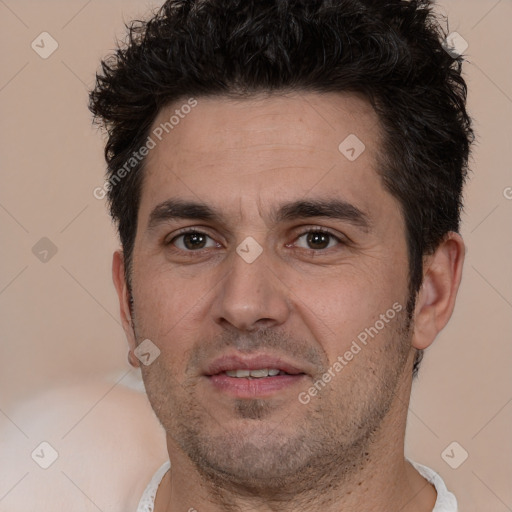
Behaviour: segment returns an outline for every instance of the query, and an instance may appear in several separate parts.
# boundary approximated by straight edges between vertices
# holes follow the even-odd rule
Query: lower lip
[[[307,376],[303,374],[293,375],[281,375],[263,378],[252,378],[254,379],[230,377],[225,374],[219,374],[207,377],[216,389],[229,394],[237,398],[263,398],[277,392],[293,386],[302,381]]]

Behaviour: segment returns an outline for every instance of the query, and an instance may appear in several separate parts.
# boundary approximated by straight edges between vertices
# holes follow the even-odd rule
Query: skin
[[[199,98],[196,107],[147,155],[131,272],[133,311],[131,315],[122,251],[114,253],[113,275],[120,301],[122,319],[131,350],[148,337],[162,352],[154,362],[141,368],[149,400],[166,433],[171,469],[165,476],[157,494],[155,512],[183,510],[212,511],[369,511],[432,511],[437,492],[404,458],[405,427],[411,387],[414,350],[428,347],[451,316],[462,271],[465,247],[460,236],[450,232],[434,254],[424,258],[424,282],[417,298],[412,323],[404,312],[408,297],[408,264],[404,222],[397,200],[384,188],[376,164],[381,145],[378,117],[362,97],[346,94],[298,94],[255,96],[249,99]],[[268,352],[292,360],[306,374],[300,382],[264,398],[237,399],[216,389],[204,375],[205,365],[226,351],[244,353]],[[283,203],[307,199],[342,199],[359,209],[368,219],[368,227],[332,217],[297,218],[277,223],[270,213]],[[298,394],[311,388],[351,346],[359,333],[371,326],[397,302],[403,308],[305,405],[298,400]],[[147,229],[153,208],[171,198],[205,203],[219,212],[222,220],[170,219]],[[347,160],[337,148],[349,134],[356,134],[367,149],[354,161]],[[235,250],[250,235],[263,248],[260,256],[249,264]],[[154,127],[167,119],[185,100],[160,111]],[[209,236],[197,239],[179,237],[182,228],[192,228]],[[329,231],[334,237],[308,239],[309,231],[320,228]]]

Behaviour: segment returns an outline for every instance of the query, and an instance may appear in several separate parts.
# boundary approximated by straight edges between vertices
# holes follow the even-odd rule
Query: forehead
[[[228,208],[236,198],[238,216],[245,214],[240,204],[243,197],[246,204],[254,204],[261,216],[266,204],[276,199],[292,201],[310,195],[337,195],[365,207],[369,194],[383,194],[382,183],[376,172],[377,158],[380,147],[380,129],[377,115],[366,100],[354,94],[320,93],[295,93],[286,95],[263,95],[242,99],[229,99],[224,97],[184,98],[161,110],[153,124],[149,134],[157,144],[149,153],[146,162],[139,218],[147,218],[155,204],[177,196],[214,206]]]
[[[189,108],[190,98],[183,98],[160,110],[152,126],[152,132],[164,130],[159,138],[163,138],[160,148],[191,150],[196,154],[204,152],[218,152],[223,149],[247,149],[261,145],[281,145],[300,147],[333,150],[332,143],[341,141],[340,137],[359,131],[363,137],[376,137],[378,118],[372,107],[362,96],[354,94],[326,93],[291,93],[289,94],[261,94],[241,99],[233,99],[220,96],[212,97],[201,97],[193,100],[197,106]]]

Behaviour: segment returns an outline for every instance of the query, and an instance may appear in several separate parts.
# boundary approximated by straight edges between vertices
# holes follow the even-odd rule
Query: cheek
[[[329,272],[324,269],[323,275],[302,273],[299,279],[289,288],[294,292],[290,294],[299,316],[323,347],[330,359],[335,358],[349,348],[352,342],[361,333],[371,326],[397,302],[405,309],[407,285],[407,277],[404,269],[397,270],[396,266],[389,265],[385,262],[394,260],[390,259],[372,259],[372,265],[360,262],[356,265],[345,265]]]
[[[138,275],[143,277],[134,282],[134,288],[135,322],[138,336],[151,339],[163,351],[171,350],[176,353],[186,350],[190,340],[194,340],[194,332],[197,336],[198,321],[202,318],[204,319],[203,305],[209,296],[204,281],[190,277],[179,276],[175,272],[159,271],[140,267]]]

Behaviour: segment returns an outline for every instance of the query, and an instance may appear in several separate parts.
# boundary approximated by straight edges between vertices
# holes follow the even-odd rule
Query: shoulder
[[[409,459],[408,460],[419,473],[423,477],[435,487],[437,494],[437,498],[435,506],[432,512],[458,512],[458,506],[456,498],[447,488],[443,480],[440,475],[430,468]]]
[[[165,474],[170,468],[170,461],[166,461],[165,463],[161,465],[151,479],[142,496],[139,502],[136,512],[153,512],[155,500],[158,488]]]

